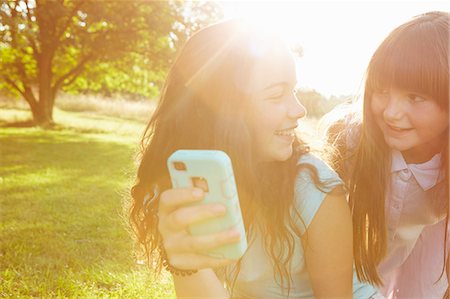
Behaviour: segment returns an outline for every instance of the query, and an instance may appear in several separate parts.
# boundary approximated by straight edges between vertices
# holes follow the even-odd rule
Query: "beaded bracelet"
[[[167,255],[165,249],[164,251],[164,247],[161,246],[160,250],[161,256],[163,263],[163,265],[167,271],[174,275],[181,276],[189,276],[198,272],[198,270],[194,269],[195,270],[187,269],[180,269],[175,267],[169,263]]]

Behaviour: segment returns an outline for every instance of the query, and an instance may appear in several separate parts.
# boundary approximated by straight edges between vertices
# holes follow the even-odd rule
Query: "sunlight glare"
[[[314,89],[327,96],[333,95],[337,96],[355,94],[360,90],[365,69],[371,56],[375,49],[392,29],[416,15],[433,10],[449,11],[449,1],[396,1],[388,2],[382,1],[220,1],[226,18],[238,17],[255,24],[262,29],[275,32],[294,48],[301,48],[303,56],[297,59],[299,88]]]

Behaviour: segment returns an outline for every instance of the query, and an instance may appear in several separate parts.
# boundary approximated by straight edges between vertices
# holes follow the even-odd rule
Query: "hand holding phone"
[[[167,164],[172,183],[172,188],[184,188],[195,187],[203,190],[205,194],[204,200],[198,204],[209,203],[220,203],[226,206],[227,211],[224,216],[206,220],[200,222],[189,226],[189,230],[192,235],[202,235],[214,233],[230,229],[235,228],[240,232],[241,238],[239,242],[225,245],[204,252],[207,256],[231,259],[238,259],[244,254],[247,247],[247,243],[244,225],[239,203],[238,195],[232,167],[231,160],[225,152],[216,150],[178,150],[169,157]]]

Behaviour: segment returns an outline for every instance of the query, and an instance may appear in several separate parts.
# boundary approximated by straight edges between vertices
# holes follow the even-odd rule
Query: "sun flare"
[[[432,10],[449,10],[449,1],[392,1],[388,2],[372,1],[221,1],[226,18],[239,17],[255,24],[260,28],[276,32],[294,48],[299,49],[302,55],[297,60],[299,88],[314,89],[327,96],[357,94],[360,88],[365,69],[374,50],[392,29],[414,16]]]

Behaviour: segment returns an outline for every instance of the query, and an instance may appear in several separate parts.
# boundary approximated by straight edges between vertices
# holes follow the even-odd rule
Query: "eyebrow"
[[[263,87],[263,91],[269,90],[276,87],[282,87],[284,88],[289,86],[289,83],[285,81],[281,82],[278,82],[270,85],[264,88]],[[296,84],[298,83],[294,84],[294,86],[298,85]]]

